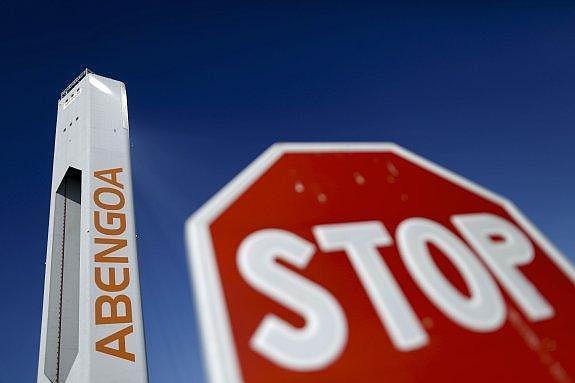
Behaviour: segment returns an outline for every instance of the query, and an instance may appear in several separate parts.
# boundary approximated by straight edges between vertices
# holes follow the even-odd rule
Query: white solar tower
[[[42,322],[37,383],[147,383],[146,357],[141,309],[131,179],[129,132],[126,91],[122,82],[98,76],[87,69],[62,92],[58,107],[53,169]]]

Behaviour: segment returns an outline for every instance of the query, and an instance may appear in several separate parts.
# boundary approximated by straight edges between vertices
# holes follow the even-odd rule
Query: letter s
[[[314,245],[287,231],[272,229],[265,229],[251,234],[245,238],[239,248],[237,261],[241,275],[254,289],[296,312],[305,319],[305,327],[297,328],[272,314],[266,315],[251,339],[251,347],[266,358],[285,368],[298,371],[311,371],[320,370],[335,360],[341,353],[347,340],[347,323],[344,313],[335,298],[324,288],[275,262],[278,259],[302,269],[307,266],[314,254]]]

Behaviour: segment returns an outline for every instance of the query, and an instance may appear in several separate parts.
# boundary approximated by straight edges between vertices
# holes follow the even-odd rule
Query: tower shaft
[[[59,102],[55,141],[41,337],[37,383],[147,383],[146,359],[140,297],[132,192],[128,115],[124,83],[96,75],[86,70],[62,92]]]

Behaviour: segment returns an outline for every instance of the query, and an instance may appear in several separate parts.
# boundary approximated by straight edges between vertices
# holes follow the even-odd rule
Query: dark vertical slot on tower
[[[65,383],[78,352],[79,322],[79,281],[80,247],[81,201],[81,171],[70,167],[57,189],[55,198],[50,278],[48,321],[46,342],[45,366],[44,373],[52,383]]]

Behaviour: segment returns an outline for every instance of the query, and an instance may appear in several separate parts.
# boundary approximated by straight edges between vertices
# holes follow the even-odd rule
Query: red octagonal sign
[[[393,144],[283,144],[273,146],[191,217],[187,225],[187,241],[209,379],[212,383],[309,382],[436,382],[455,381],[478,382],[494,381],[571,382],[575,376],[575,271],[572,265],[506,200]]]

